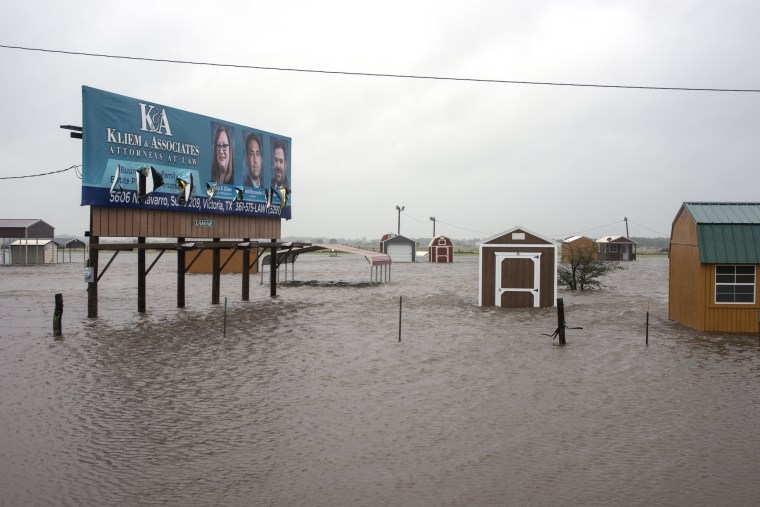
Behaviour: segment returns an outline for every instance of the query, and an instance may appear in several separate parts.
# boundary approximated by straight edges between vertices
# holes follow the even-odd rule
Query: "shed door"
[[[625,244],[623,245],[622,246],[622,260],[624,261],[628,261],[629,259],[629,245]]]
[[[391,258],[392,262],[412,262],[412,248],[411,244],[391,244],[387,245],[386,252]]]
[[[501,252],[496,254],[495,305],[499,306],[516,308],[523,307],[540,307],[540,253],[531,253]]]
[[[446,263],[450,262],[449,259],[449,251],[448,247],[444,246],[440,246],[435,249],[435,255],[436,259],[435,262]]]

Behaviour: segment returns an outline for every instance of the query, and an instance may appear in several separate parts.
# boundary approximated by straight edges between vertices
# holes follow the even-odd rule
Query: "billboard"
[[[284,136],[154,103],[83,86],[83,128],[82,205],[121,207],[184,212],[202,212],[234,215],[291,218],[291,138]]]

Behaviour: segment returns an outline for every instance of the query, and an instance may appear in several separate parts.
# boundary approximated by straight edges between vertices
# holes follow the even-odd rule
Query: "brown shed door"
[[[505,252],[496,254],[496,306],[513,308],[536,307],[540,306],[540,253],[522,253]]]

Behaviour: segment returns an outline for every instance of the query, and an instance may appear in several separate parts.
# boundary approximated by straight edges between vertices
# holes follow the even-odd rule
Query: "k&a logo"
[[[167,115],[165,109],[161,108],[160,110],[156,107],[152,105],[147,105],[140,102],[142,124],[141,129],[143,131],[148,131],[154,133],[158,133],[172,136]]]

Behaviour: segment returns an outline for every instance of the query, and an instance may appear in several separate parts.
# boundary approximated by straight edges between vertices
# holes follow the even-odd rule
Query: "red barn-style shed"
[[[448,238],[444,236],[439,236],[432,239],[428,246],[428,258],[429,262],[442,263],[449,263],[453,262],[453,242]]]
[[[532,232],[520,225],[486,240],[480,245],[479,290],[479,306],[498,306],[514,308],[537,307],[555,307],[557,296],[557,242]]]

